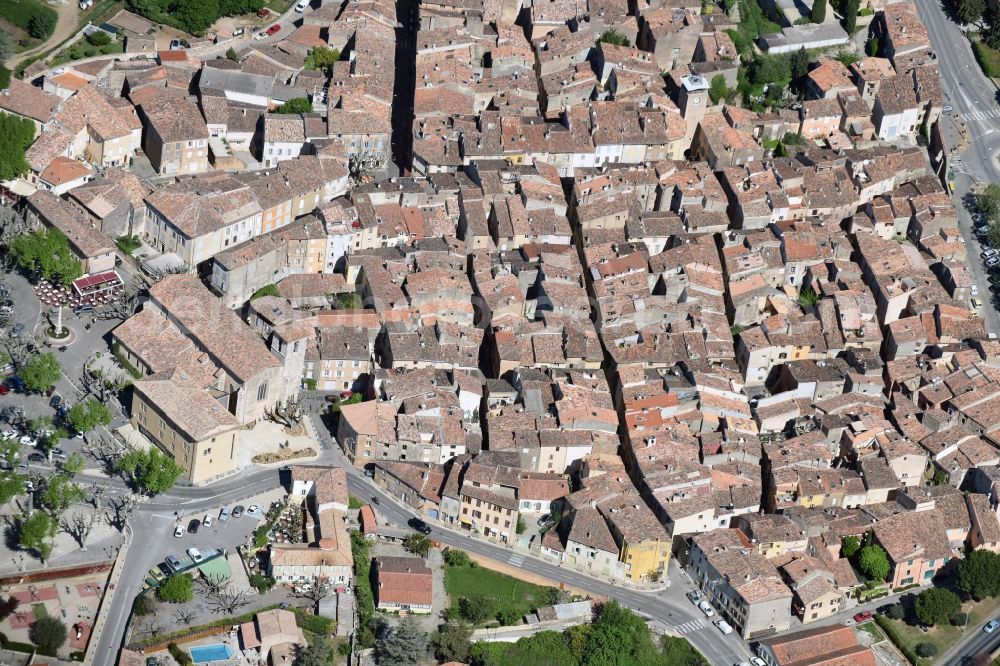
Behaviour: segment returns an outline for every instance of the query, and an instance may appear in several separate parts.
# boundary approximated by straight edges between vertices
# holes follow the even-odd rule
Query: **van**
[[[725,635],[730,635],[733,631],[732,627],[724,620],[720,619],[714,622],[715,626]]]

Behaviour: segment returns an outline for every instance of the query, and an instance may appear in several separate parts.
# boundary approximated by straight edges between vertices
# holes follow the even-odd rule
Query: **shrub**
[[[448,548],[443,553],[444,562],[449,566],[469,566],[471,561],[467,552],[462,550],[457,550],[453,548]]]
[[[894,620],[903,620],[905,616],[905,609],[901,603],[897,603],[890,606],[887,612],[888,617]]]
[[[193,661],[189,654],[183,650],[175,643],[170,643],[168,646],[168,650],[175,661],[181,666],[193,666]]]
[[[171,576],[158,587],[156,594],[158,598],[162,601],[173,603],[181,603],[189,601],[193,598],[193,580],[191,576],[187,574],[176,574]]]
[[[59,648],[66,642],[67,636],[67,630],[65,624],[59,619],[52,617],[43,617],[35,621],[31,626],[29,632],[30,639],[41,649],[49,652],[53,652]]]
[[[919,657],[928,658],[935,656],[938,652],[938,647],[932,643],[924,642],[926,643],[921,643],[916,646],[916,653]]]
[[[110,44],[111,40],[110,35],[102,30],[101,30],[90,33],[86,37],[86,41],[92,45],[100,47]]]
[[[953,615],[950,619],[950,624],[954,626],[966,626],[968,623],[969,617],[968,613],[960,612]]]
[[[511,626],[519,623],[521,617],[514,608],[505,607],[498,610],[496,617],[500,624],[504,626]]]
[[[141,594],[135,598],[133,606],[133,613],[138,616],[143,616],[151,614],[155,611],[155,605],[152,599],[147,594]]]
[[[255,588],[260,594],[264,594],[274,587],[276,583],[275,578],[268,576],[264,576],[258,573],[254,573],[249,579],[251,586]]]

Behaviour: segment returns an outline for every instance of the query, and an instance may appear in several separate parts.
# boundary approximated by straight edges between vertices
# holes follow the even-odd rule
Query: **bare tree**
[[[100,434],[92,441],[89,452],[92,457],[104,467],[106,473],[113,475],[117,469],[117,463],[127,450],[125,443],[112,435],[104,434]]]
[[[104,517],[107,524],[120,532],[124,532],[125,527],[130,516],[135,506],[135,500],[130,494],[122,497],[113,497],[108,499],[108,511],[105,511]]]
[[[175,621],[179,624],[183,623],[185,625],[190,626],[197,614],[190,610],[181,608],[175,611],[174,614]]]
[[[301,408],[297,399],[292,398],[286,402],[280,403],[270,409],[265,409],[265,417],[272,421],[289,428],[293,428],[301,422],[303,414]]]
[[[230,579],[224,579],[218,575],[209,575],[198,578],[198,583],[207,600],[207,606],[214,613],[231,615],[251,604],[246,591],[235,591],[230,588]]]
[[[131,317],[136,311],[138,304],[138,293],[130,288],[126,288],[117,296],[113,300],[97,309],[95,315],[98,319],[107,320],[117,319],[123,321]]]
[[[386,164],[386,156],[382,153],[374,153],[370,151],[364,151],[350,156],[349,161],[349,170],[350,176],[355,184],[369,182],[374,179],[375,175],[383,170]]]
[[[318,576],[311,585],[305,588],[300,588],[295,591],[295,596],[310,600],[316,604],[331,593],[333,586],[329,578],[325,576]]]
[[[151,615],[144,618],[142,622],[143,631],[147,636],[151,637],[165,632],[166,628],[161,620],[157,619],[156,615]]]
[[[24,212],[19,212],[12,207],[4,205],[0,207],[0,244],[7,247],[13,239],[32,230],[34,225]]]
[[[37,342],[31,334],[24,330],[20,336],[14,337],[8,337],[5,342],[5,346],[12,363],[16,368],[20,368],[31,359],[37,346]]]
[[[98,511],[87,508],[85,508],[67,516],[60,517],[60,528],[77,542],[82,550],[87,551],[86,544],[88,537],[96,525],[101,515]]]
[[[92,396],[102,403],[107,403],[113,395],[126,386],[128,382],[128,376],[121,370],[106,371],[99,368],[85,367],[81,373],[80,378],[81,392],[82,396]]]
[[[103,486],[93,483],[91,487],[91,496],[90,500],[93,505],[95,510],[100,508],[106,490]]]

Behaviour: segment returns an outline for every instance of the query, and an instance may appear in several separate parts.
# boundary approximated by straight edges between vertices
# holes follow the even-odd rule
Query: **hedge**
[[[893,622],[881,614],[876,614],[874,618],[876,623],[905,658],[912,664],[916,665],[918,662],[918,658],[911,648],[905,644],[897,632]]]
[[[333,631],[333,621],[325,617],[313,614],[307,613],[302,609],[298,608],[290,608],[297,618],[296,622],[299,627],[314,634],[328,636],[332,635]]]
[[[153,646],[163,646],[168,643],[180,640],[205,630],[231,626],[235,624],[240,624],[252,621],[258,613],[279,608],[281,604],[271,604],[243,615],[225,618],[201,625],[170,633],[151,637],[133,644],[137,647],[147,649]]]

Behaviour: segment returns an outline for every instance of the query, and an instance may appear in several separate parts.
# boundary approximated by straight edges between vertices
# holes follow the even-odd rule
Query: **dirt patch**
[[[296,459],[316,457],[317,453],[312,447],[296,450],[284,449],[277,452],[271,452],[257,455],[252,458],[253,464],[272,464]]]

